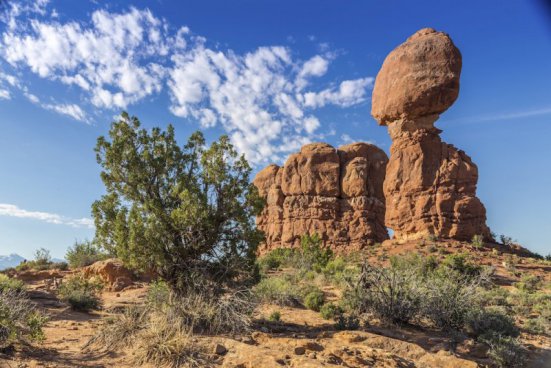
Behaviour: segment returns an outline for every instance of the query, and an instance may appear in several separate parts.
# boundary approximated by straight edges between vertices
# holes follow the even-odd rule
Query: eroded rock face
[[[375,242],[380,242],[388,238],[384,222],[385,207],[382,186],[388,159],[385,153],[375,146],[365,143],[356,143],[336,148],[324,143],[315,143],[304,146],[299,153],[290,155],[284,166],[270,165],[258,173],[254,182],[267,203],[262,213],[257,219],[257,226],[265,232],[266,238],[262,251],[278,247],[286,247],[299,246],[301,235],[318,233],[325,245],[337,250],[345,250],[360,249]]]
[[[418,239],[431,234],[446,238],[469,240],[477,233],[490,239],[490,232],[486,224],[486,210],[476,195],[476,186],[478,179],[478,168],[463,151],[441,141],[440,130],[434,127],[434,123],[442,112],[446,111],[457,98],[459,91],[459,80],[461,69],[461,54],[447,34],[430,29],[421,29],[388,55],[376,79],[372,99],[372,114],[379,124],[388,126],[392,142],[383,188],[386,200],[386,225],[393,230],[397,239]]]

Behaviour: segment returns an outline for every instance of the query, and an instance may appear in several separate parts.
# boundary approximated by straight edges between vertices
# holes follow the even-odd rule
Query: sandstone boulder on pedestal
[[[426,28],[417,32],[388,55],[376,79],[372,99],[372,114],[380,125],[386,125],[392,140],[390,159],[388,164],[383,188],[386,200],[386,226],[394,230],[396,239],[417,239],[431,234],[441,237],[468,241],[475,235],[481,235],[489,239],[491,235],[486,223],[486,210],[476,195],[478,176],[477,167],[463,151],[441,141],[440,132],[434,125],[440,114],[449,108],[458,97],[461,66],[461,54],[447,34]]]
[[[384,222],[385,207],[382,186],[388,159],[385,153],[375,146],[364,143],[356,143],[344,146],[337,149],[325,143],[315,143],[303,146],[299,153],[290,155],[284,166],[270,165],[258,173],[254,181],[261,196],[266,199],[266,206],[261,215],[257,217],[257,226],[265,232],[266,239],[261,251],[267,250],[277,247],[291,247],[300,245],[300,238],[306,234],[318,234],[325,245],[337,250],[348,250],[359,249],[375,242],[380,242],[388,238]]]

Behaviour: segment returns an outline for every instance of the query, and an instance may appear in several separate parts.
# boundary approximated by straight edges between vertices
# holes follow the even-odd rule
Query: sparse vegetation
[[[474,277],[480,274],[482,268],[475,264],[470,261],[468,253],[458,253],[452,254],[446,256],[441,264],[444,266],[463,275]]]
[[[102,251],[100,247],[95,243],[88,240],[80,242],[76,241],[73,246],[68,249],[65,258],[67,259],[68,263],[71,268],[76,268],[88,266],[98,261],[105,259],[109,257],[109,255]]]
[[[97,293],[104,287],[100,282],[94,280],[90,280],[80,275],[76,275],[65,279],[58,290],[58,294],[61,300],[67,302],[74,310],[87,311],[97,309],[101,306],[101,301]]]
[[[543,286],[543,283],[540,277],[535,275],[524,275],[519,282],[515,284],[515,287],[522,291],[524,291],[530,293],[536,292],[538,290]]]
[[[488,355],[497,366],[505,368],[522,367],[526,360],[526,352],[525,350],[516,338],[505,336],[499,336],[486,341],[490,348],[488,351]]]
[[[281,318],[281,313],[278,311],[273,311],[268,318],[269,321],[274,322],[279,322]]]
[[[325,301],[324,293],[320,290],[319,289],[309,292],[304,298],[304,306],[309,309],[319,312]]]
[[[295,306],[300,303],[300,295],[296,287],[287,278],[280,276],[276,277],[264,278],[254,287],[254,292],[260,302],[272,303],[283,306]]]
[[[394,258],[389,267],[375,267],[366,263],[363,267],[356,291],[355,296],[359,300],[354,304],[358,307],[357,313],[372,313],[386,323],[393,323],[400,324],[407,323],[420,311],[423,294],[421,282],[421,275],[418,269],[411,267],[408,260],[398,258]]]
[[[26,261],[21,263],[14,268],[18,271],[37,270],[35,271],[54,269],[66,270],[68,268],[68,264],[65,262],[53,262],[50,253],[50,251],[44,248],[40,248],[34,252],[34,259],[30,261]]]
[[[127,308],[122,314],[105,324],[99,333],[87,343],[87,347],[98,346],[107,351],[130,347],[134,348],[136,364],[150,363],[156,366],[178,366],[203,367],[212,359],[205,347],[194,338],[194,334],[203,334],[240,333],[248,330],[251,323],[250,316],[254,308],[254,304],[249,293],[245,291],[221,296],[206,293],[198,294],[195,287],[188,293],[174,293],[165,283],[159,283],[149,292],[144,306]]]
[[[471,241],[471,244],[475,249],[479,249],[483,247],[484,245],[484,239],[482,235],[474,235]]]
[[[512,247],[514,245],[515,241],[510,237],[502,234],[501,236],[500,234],[500,240],[502,244],[508,247]]]
[[[343,309],[339,306],[334,304],[335,303],[328,303],[324,305],[320,308],[320,313],[323,318],[327,320],[332,320],[336,318],[342,314],[343,313]]]
[[[358,317],[354,315],[350,315],[340,314],[337,318],[335,325],[335,328],[340,331],[345,330],[356,330],[360,327],[360,323]]]
[[[47,319],[33,305],[23,292],[9,288],[5,288],[0,291],[0,349],[3,349],[15,343],[31,341],[40,341],[44,339],[44,334],[42,329]]]
[[[14,291],[18,293],[25,291],[26,287],[24,282],[23,281],[11,278],[6,275],[2,274],[0,274],[0,293],[6,292],[9,291]]]
[[[494,309],[473,308],[466,314],[464,323],[466,332],[473,336],[483,340],[483,341],[492,339],[498,336],[502,336],[517,337],[519,334],[519,330],[515,325],[513,319],[498,310]]]

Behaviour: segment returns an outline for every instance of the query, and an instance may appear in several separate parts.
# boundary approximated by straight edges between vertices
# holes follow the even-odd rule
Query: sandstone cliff
[[[491,233],[486,225],[486,210],[476,195],[478,172],[477,167],[463,151],[441,141],[440,130],[433,126],[440,115],[452,105],[458,96],[460,75],[462,63],[461,54],[447,34],[430,29],[421,29],[387,56],[376,79],[372,99],[372,114],[379,124],[387,126],[392,142],[384,187],[386,202],[386,226],[394,230],[395,239],[416,239],[432,234],[445,238],[469,240],[477,233],[489,239]]]
[[[258,173],[254,181],[260,193],[266,199],[267,204],[261,215],[257,219],[257,226],[265,232],[266,240],[262,250],[266,250],[278,247],[299,246],[301,235],[317,233],[322,239],[324,245],[340,250],[360,249],[375,242],[381,242],[389,237],[384,225],[385,203],[382,187],[385,175],[385,169],[388,159],[386,155],[381,149],[366,143],[356,143],[336,148],[324,143],[315,143],[303,146],[299,153],[290,155],[284,166],[270,165]]]

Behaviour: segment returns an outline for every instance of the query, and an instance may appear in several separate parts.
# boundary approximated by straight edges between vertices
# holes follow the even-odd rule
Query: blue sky
[[[37,247],[48,247],[56,257],[62,257],[74,240],[94,237],[89,205],[104,193],[93,151],[97,137],[107,133],[111,121],[123,109],[139,117],[145,127],[174,125],[182,143],[193,130],[203,129],[210,140],[228,133],[237,147],[259,168],[272,161],[279,162],[305,142],[326,141],[334,145],[360,140],[373,142],[388,152],[390,141],[385,127],[378,127],[370,115],[370,99],[373,81],[387,53],[417,30],[426,26],[448,32],[463,54],[460,98],[437,122],[445,140],[466,151],[480,168],[478,194],[487,208],[489,225],[495,233],[510,235],[531,249],[546,254],[551,252],[551,240],[546,231],[551,225],[551,144],[551,17],[542,2],[532,1],[282,1],[137,1],[106,4],[95,1],[62,1],[14,2],[3,2],[0,34],[0,254],[18,253],[29,258]]]

